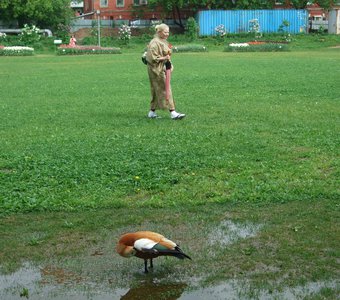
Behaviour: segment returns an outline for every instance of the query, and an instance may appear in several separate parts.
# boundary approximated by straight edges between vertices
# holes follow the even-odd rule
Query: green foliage
[[[223,24],[221,24],[217,26],[216,25],[215,30],[217,44],[223,44],[225,40],[227,34],[227,30]]]
[[[20,297],[24,297],[28,299],[29,299],[29,290],[26,288],[22,288],[22,291],[20,293]]]
[[[282,24],[279,26],[278,31],[280,33],[285,33],[290,25],[289,21],[285,20],[283,20]]]
[[[4,43],[5,41],[6,43],[7,37],[6,33],[4,33],[0,32],[0,44]]]
[[[331,4],[336,3],[336,1],[328,0],[319,0],[315,1],[311,1],[314,3],[316,2],[319,6],[325,9],[328,9],[333,5]]]
[[[149,2],[148,0],[148,5],[152,8],[153,8],[159,5],[160,6],[168,12],[170,12],[176,7],[183,7],[184,3],[184,1],[182,0],[150,0]]]
[[[196,21],[193,17],[189,17],[187,21],[185,31],[186,31],[186,35],[190,41],[195,41],[198,37],[199,29],[198,25]]]
[[[302,9],[306,8],[307,4],[311,1],[305,0],[291,0],[291,3],[294,8],[298,9]]]
[[[34,24],[43,29],[50,29],[53,31],[57,29],[58,24],[69,24],[71,16],[73,15],[73,11],[70,7],[70,0],[32,0],[28,1],[14,0],[2,0],[0,3],[0,13],[1,17],[5,20],[14,20],[18,21],[20,28],[25,24]]]
[[[130,41],[131,37],[131,30],[129,26],[124,24],[122,25],[121,25],[118,32],[119,38],[125,45],[128,45]]]
[[[20,35],[20,39],[24,45],[29,46],[31,46],[38,42],[40,39],[40,29],[34,25],[31,25],[25,24]]]
[[[101,38],[101,46],[103,47],[110,48],[114,47],[115,48],[120,48],[121,46],[125,46],[119,39],[117,36],[111,37],[104,36],[102,37]],[[98,38],[96,37],[89,36],[84,38],[77,44],[81,45],[80,44],[84,46],[90,46],[97,45],[98,43]]]
[[[98,21],[96,20],[92,20],[91,23],[91,37],[97,38],[98,36]]]
[[[156,27],[157,25],[162,23],[162,21],[160,20],[152,20],[149,27],[148,28],[146,32],[147,33],[144,33],[142,37],[143,39],[144,40],[148,42],[149,41],[155,36],[156,31]]]
[[[69,38],[71,30],[71,29],[70,25],[65,25],[67,24],[58,23],[57,26],[56,31],[53,33],[55,37],[62,40],[64,44],[69,42]]]
[[[273,8],[274,2],[275,1],[255,0],[238,0],[232,1],[216,0],[212,1],[202,0],[194,0],[190,2],[197,8],[199,7],[211,9],[269,9]]]
[[[259,20],[257,19],[251,19],[253,20],[249,20],[249,32],[253,34],[254,34],[255,39],[261,38],[262,36]]]

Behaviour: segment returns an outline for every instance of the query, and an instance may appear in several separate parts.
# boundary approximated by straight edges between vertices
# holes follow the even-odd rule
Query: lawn
[[[1,174],[0,209],[4,213],[83,208],[88,207],[162,206],[212,202],[245,201],[275,202],[316,199],[337,199],[339,195],[337,187],[339,133],[339,97],[338,70],[339,50],[303,53],[228,54],[223,52],[178,54],[174,57],[175,70],[172,81],[178,110],[187,113],[188,117],[182,122],[172,122],[165,111],[160,120],[148,120],[149,85],[145,68],[138,53],[106,56],[3,58],[1,74],[3,85],[1,92],[1,146],[0,166]]]
[[[114,255],[114,245],[120,233],[127,230],[150,229],[180,240],[183,250],[196,259],[185,263],[169,260],[156,262],[155,276],[159,282],[185,282],[189,289],[194,289],[197,282],[208,286],[232,280],[247,282],[245,297],[260,298],[263,291],[281,298],[279,292],[313,283],[325,283],[312,299],[334,298],[339,289],[339,137],[340,49],[304,50],[279,53],[228,53],[216,50],[203,53],[178,53],[173,56],[175,70],[172,77],[173,90],[178,110],[188,115],[181,121],[171,121],[167,112],[160,112],[162,119],[148,120],[149,86],[146,69],[140,60],[143,47],[122,54],[89,56],[58,56],[47,54],[28,57],[1,57],[0,124],[0,258],[4,272],[16,270],[22,262],[31,261],[45,265],[58,263],[63,268],[92,280],[109,280],[113,286],[138,286],[144,279],[136,272],[143,267],[138,259],[124,260]],[[229,221],[242,226],[249,224],[258,230],[256,235],[227,244],[210,238],[216,230],[224,235]],[[104,253],[92,264],[87,265],[93,253]],[[177,281],[168,277],[172,272],[177,274]]]

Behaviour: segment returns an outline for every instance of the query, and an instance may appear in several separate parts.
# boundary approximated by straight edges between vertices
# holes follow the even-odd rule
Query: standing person
[[[147,50],[146,57],[148,72],[151,88],[151,95],[152,97],[150,105],[150,110],[148,114],[148,118],[157,118],[156,109],[169,109],[171,118],[177,120],[184,118],[185,114],[176,112],[175,105],[172,95],[171,87],[169,85],[168,97],[166,97],[165,66],[171,67],[171,73],[173,69],[170,58],[171,52],[171,47],[167,40],[169,33],[169,27],[165,24],[156,25],[156,33],[154,37],[150,42]]]

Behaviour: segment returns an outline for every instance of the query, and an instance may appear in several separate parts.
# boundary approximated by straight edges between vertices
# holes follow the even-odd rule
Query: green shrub
[[[243,43],[240,43],[236,44],[230,44],[226,46],[225,45],[224,51],[229,52],[270,52],[289,51],[288,46],[287,44],[277,43],[269,43],[253,44]]]
[[[207,49],[204,45],[194,44],[188,44],[186,45],[181,45],[173,47],[173,52],[206,52],[207,50]]]
[[[29,56],[34,55],[34,49],[30,47],[23,47],[19,46],[5,47],[1,46],[3,47],[0,47],[0,56]]]
[[[198,25],[196,21],[193,17],[190,17],[187,21],[185,31],[186,31],[186,35],[190,41],[193,41],[197,39],[198,37],[198,33],[199,29]]]
[[[93,54],[118,54],[122,53],[120,48],[107,48],[95,46],[82,46],[70,47],[67,45],[61,45],[57,50],[57,54],[60,55],[81,55],[88,54],[86,55]]]
[[[130,41],[131,37],[131,28],[127,25],[121,25],[118,32],[119,36],[119,39],[126,45],[128,45]]]
[[[34,25],[31,25],[25,24],[20,35],[20,38],[24,45],[28,46],[32,46],[32,45],[40,40],[40,29]]]

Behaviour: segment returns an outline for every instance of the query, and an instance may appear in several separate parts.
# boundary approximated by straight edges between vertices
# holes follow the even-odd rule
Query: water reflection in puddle
[[[65,276],[68,279],[59,284],[46,283],[49,281],[49,276],[53,276],[54,271],[42,269],[25,264],[25,266],[16,272],[9,275],[0,275],[0,299],[7,300],[21,300],[26,298],[19,295],[27,288],[29,299],[40,300],[44,299],[59,300],[80,300],[84,299],[103,300],[137,300],[141,299],[145,300],[149,299],[166,300],[202,300],[213,299],[217,300],[232,299],[259,299],[263,300],[276,299],[301,299],[310,296],[324,288],[330,288],[334,289],[339,283],[335,281],[323,282],[311,282],[304,286],[300,286],[292,288],[285,288],[279,292],[257,291],[255,298],[246,294],[251,290],[250,282],[245,281],[233,280],[217,285],[205,288],[190,288],[187,284],[183,283],[164,284],[149,282],[143,282],[138,286],[128,289],[112,287],[89,282],[78,282],[76,276],[71,280],[69,276],[74,276],[58,268],[55,269],[58,278]]]
[[[115,289],[114,292],[96,288],[94,284],[88,283],[80,282],[80,277],[71,272],[68,272],[60,268],[49,266],[42,268],[33,266],[26,262],[23,267],[12,274],[0,275],[0,299],[9,300],[23,299],[27,298],[40,300],[45,299],[61,300],[68,299],[72,300],[85,299],[119,299],[125,294],[127,290],[121,289]],[[24,293],[26,289],[28,293]]]

